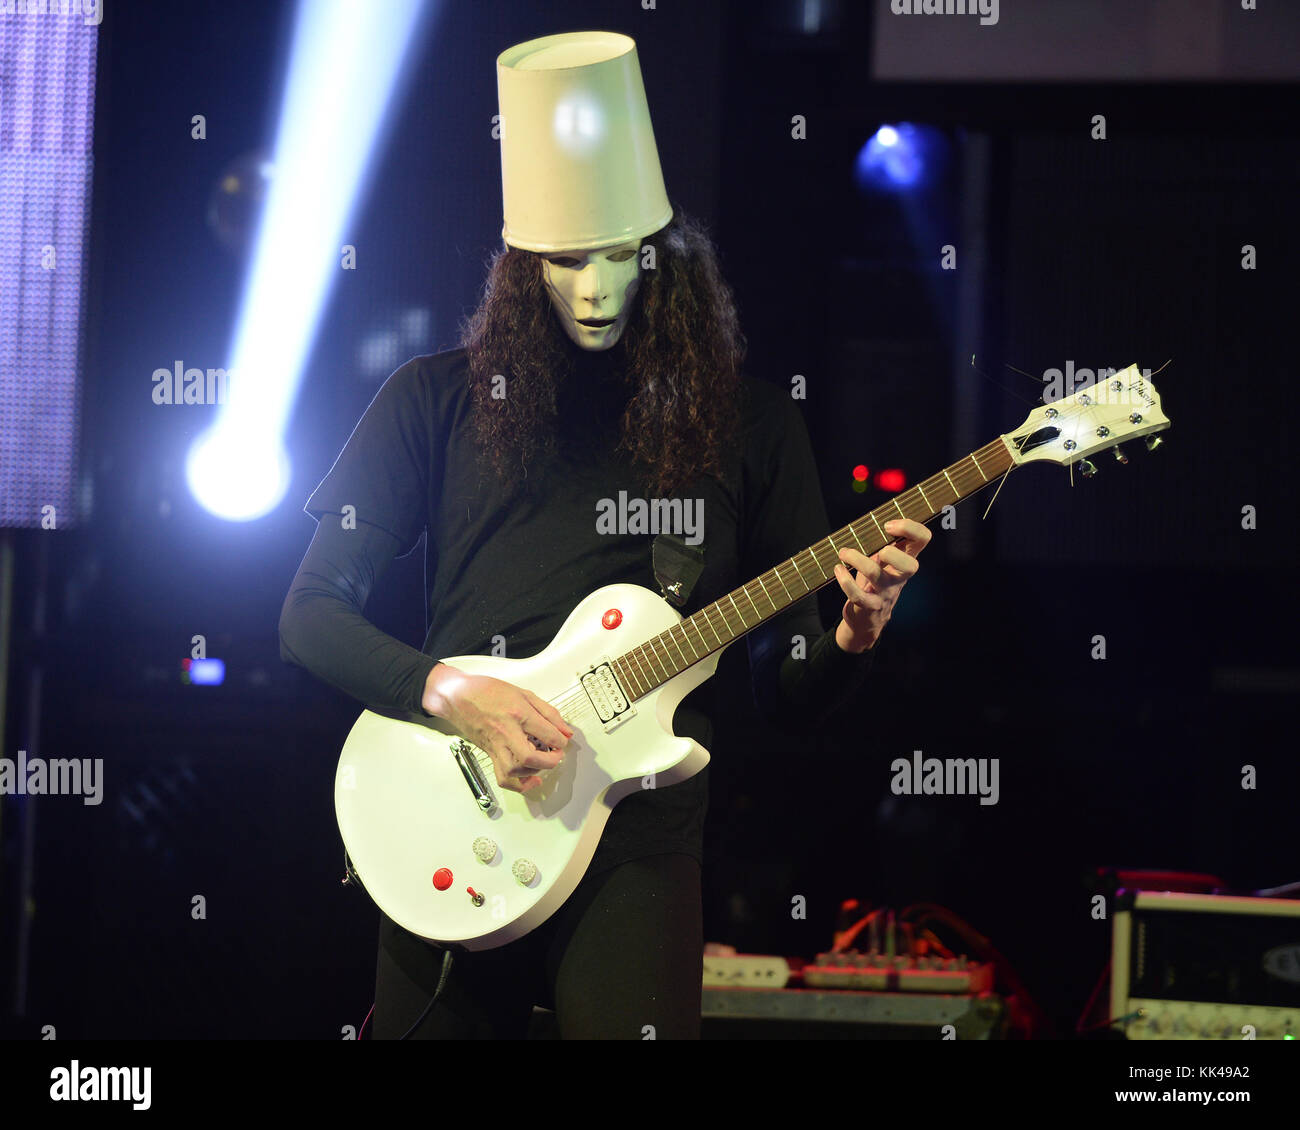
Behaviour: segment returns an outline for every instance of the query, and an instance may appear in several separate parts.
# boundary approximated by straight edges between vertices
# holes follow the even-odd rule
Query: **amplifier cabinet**
[[[1202,1040],[1284,1039],[1300,1037],[1300,900],[1145,891],[1120,891],[1112,924],[1111,1023],[1130,1039],[1179,1039]]]

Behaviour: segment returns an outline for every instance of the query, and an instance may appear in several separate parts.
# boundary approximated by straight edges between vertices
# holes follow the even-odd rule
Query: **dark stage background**
[[[529,37],[592,26],[635,36],[670,198],[711,226],[749,338],[748,373],[783,386],[802,373],[829,515],[840,526],[889,496],[852,491],[853,465],[902,467],[914,482],[1021,422],[1042,391],[1034,374],[1066,365],[1152,368],[1173,425],[1164,448],[1121,467],[1103,455],[1090,482],[1046,464],[1015,472],[985,520],[986,493],[960,507],[956,531],[939,529],[880,644],[868,694],[825,727],[775,732],[753,710],[743,649],[731,649],[718,674],[732,707],[717,719],[706,874],[706,937],[751,952],[810,956],[829,947],[839,900],[946,904],[999,946],[1063,1035],[1069,1035],[1108,956],[1110,923],[1092,918],[1088,872],[1104,865],[1209,872],[1246,891],[1297,880],[1294,626],[1295,497],[1288,394],[1294,362],[1297,166],[1294,86],[1243,66],[1216,81],[1072,72],[1019,85],[1010,74],[874,81],[871,6],[830,4],[820,34],[799,33],[793,4],[451,3],[430,24],[349,239],[360,260],[334,287],[290,428],[294,484],[280,509],[245,526],[209,518],[186,492],[182,456],[214,409],[154,406],[149,375],[161,365],[225,365],[246,263],[216,242],[205,216],[214,183],[232,160],[271,142],[291,9],[267,3],[177,4],[139,0],[112,7],[102,27],[82,450],[93,502],[76,530],[17,532],[16,621],[4,755],[38,736],[43,755],[106,759],[105,803],[5,803],[2,979],[5,1020],[16,1035],[55,1025],[60,1038],[235,1037],[338,1038],[372,1003],[377,912],[340,885],[343,858],[332,809],[333,765],[358,706],[278,660],[279,608],[314,525],[300,510],[386,375],[411,355],[455,346],[457,319],[472,308],[502,225],[494,57]],[[923,122],[944,131],[948,162],[934,186],[905,200],[860,190],[851,175],[857,152],[882,122]],[[928,756],[1001,758],[1001,799],[891,797],[889,762],[919,749]],[[387,631],[420,646],[423,563],[419,552],[398,563],[368,612]],[[228,666],[222,687],[182,686],[178,671],[196,632]],[[1262,10],[1247,31],[1228,31],[1234,59],[1295,25]],[[24,837],[31,837],[31,901],[20,884]],[[190,140],[192,114],[208,116],[208,140]],[[958,271],[940,270],[942,245],[956,246]],[[790,139],[792,115],[807,117],[807,141]],[[1092,115],[1107,116],[1107,140],[1090,137]],[[1240,787],[1245,764],[1258,767],[1258,789]],[[1257,247],[1257,269],[1241,269],[1243,244]],[[206,897],[207,919],[191,919],[193,896]]]

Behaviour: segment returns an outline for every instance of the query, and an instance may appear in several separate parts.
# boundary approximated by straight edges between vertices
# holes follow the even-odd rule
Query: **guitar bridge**
[[[452,743],[451,751],[456,762],[462,773],[479,809],[485,813],[490,814],[496,809],[496,802],[489,784],[474,756],[474,747],[462,738]]]
[[[580,683],[604,730],[609,732],[635,715],[636,711],[630,702],[607,660],[603,660],[587,672],[579,674]]]

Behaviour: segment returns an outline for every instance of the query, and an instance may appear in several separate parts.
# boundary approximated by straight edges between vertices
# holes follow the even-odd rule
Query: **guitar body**
[[[543,786],[524,795],[499,788],[488,754],[459,740],[441,720],[403,721],[366,710],[352,728],[339,760],[334,793],[338,823],[352,866],[370,896],[389,918],[423,939],[478,950],[499,947],[535,929],[561,906],[584,876],[612,808],[625,796],[642,787],[666,787],[699,773],[710,757],[695,740],[673,735],[672,718],[684,697],[714,673],[721,651],[712,653],[640,699],[613,725],[603,724],[579,680],[602,658],[624,653],[681,622],[677,610],[648,589],[622,583],[598,589],[579,603],[547,649],[525,660],[476,655],[443,660],[464,673],[494,677],[528,690],[557,707],[574,733],[559,769],[543,774]],[[477,762],[491,795],[492,808],[483,808],[456,757],[456,749]],[[611,609],[622,615],[615,627],[606,627]]]

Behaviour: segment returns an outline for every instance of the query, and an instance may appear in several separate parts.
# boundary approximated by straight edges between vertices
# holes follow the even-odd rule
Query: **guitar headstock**
[[[1038,460],[1054,462],[1067,466],[1097,451],[1114,447],[1121,462],[1128,461],[1117,445],[1124,441],[1168,429],[1170,422],[1161,409],[1160,396],[1152,381],[1133,364],[1067,396],[1032,411],[1022,425],[1002,436],[1016,465]],[[1096,470],[1086,463],[1085,473]]]

